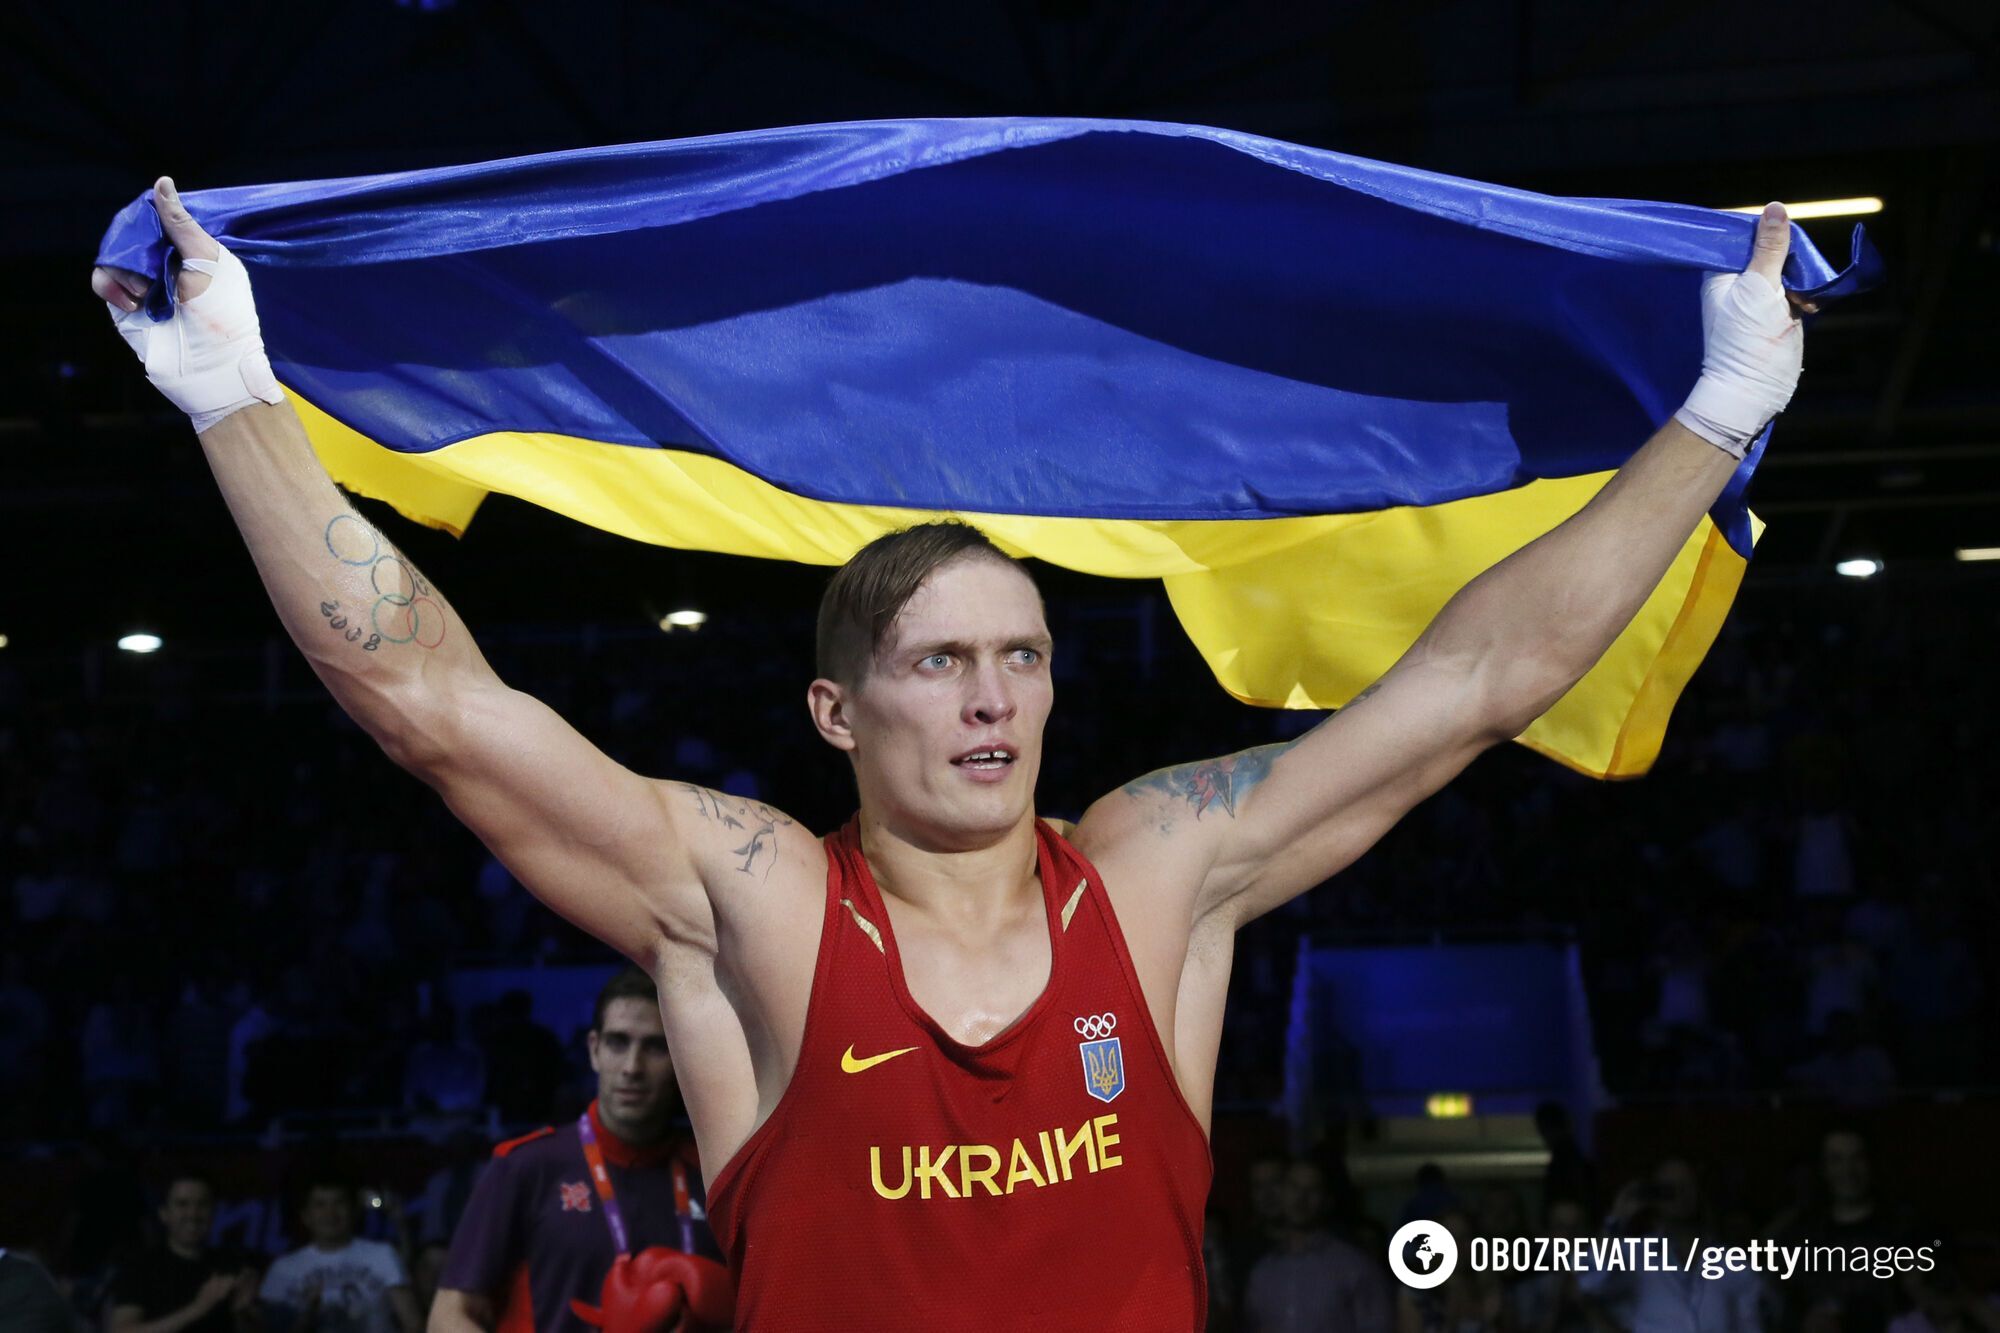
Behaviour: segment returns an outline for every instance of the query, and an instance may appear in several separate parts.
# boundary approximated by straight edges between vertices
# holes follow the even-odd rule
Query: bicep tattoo
[[[1299,742],[1302,737],[1290,741],[1268,744],[1223,757],[1158,770],[1125,785],[1121,790],[1135,800],[1164,798],[1159,832],[1168,833],[1173,827],[1173,815],[1183,808],[1191,808],[1197,820],[1213,808],[1234,819],[1239,801],[1268,775],[1275,760]],[[1379,681],[1360,691],[1341,711],[1358,706],[1380,689]],[[1330,717],[1313,728],[1325,726]]]
[[[1246,750],[1233,755],[1159,770],[1125,785],[1122,791],[1135,799],[1162,796],[1192,808],[1197,819],[1216,806],[1233,819],[1238,801],[1267,776],[1275,759],[1290,747],[1290,743],[1275,743]]]

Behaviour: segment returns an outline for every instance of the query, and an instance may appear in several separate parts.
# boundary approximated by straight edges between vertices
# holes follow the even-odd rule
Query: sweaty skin
[[[712,1177],[772,1110],[797,1061],[820,927],[828,864],[819,839],[775,808],[677,782],[642,777],[612,762],[551,710],[497,678],[444,594],[351,507],[326,476],[289,404],[252,403],[201,433],[201,445],[282,622],[333,696],[395,762],[429,783],[523,884],[550,906],[652,972],[704,1167]],[[1361,698],[1297,741],[1164,769],[1092,804],[1070,836],[1101,871],[1148,1003],[1189,1105],[1206,1126],[1235,930],[1342,869],[1483,749],[1517,735],[1585,673],[1626,625],[1735,470],[1736,460],[1670,420],[1576,516],[1481,575],[1454,597],[1401,660]],[[901,613],[862,681],[812,681],[806,702],[819,735],[851,758],[860,796],[862,849],[885,896],[913,996],[957,1040],[977,1044],[1003,1031],[1037,999],[1051,968],[1035,862],[1033,791],[1053,698],[1050,639],[1038,594],[1020,571],[986,557],[963,557],[935,570]],[[167,238],[194,259],[219,252],[163,178],[156,191]],[[1777,284],[1790,233],[1781,211],[1760,221],[1753,269]],[[145,280],[99,269],[92,287],[105,300],[130,309]],[[953,762],[970,750],[1000,746],[1012,760],[988,769]],[[193,298],[209,278],[183,271],[180,298]]]

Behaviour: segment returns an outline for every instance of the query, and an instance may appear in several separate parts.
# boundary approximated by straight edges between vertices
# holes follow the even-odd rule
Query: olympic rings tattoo
[[[331,628],[366,651],[377,651],[383,643],[400,644],[414,642],[426,649],[436,649],[446,637],[447,621],[431,587],[399,553],[384,550],[381,535],[358,516],[347,512],[330,519],[323,534],[329,554],[345,565],[367,568],[375,602],[364,612],[346,612],[337,601],[322,601],[319,609]],[[385,605],[393,612],[386,623],[380,616]]]

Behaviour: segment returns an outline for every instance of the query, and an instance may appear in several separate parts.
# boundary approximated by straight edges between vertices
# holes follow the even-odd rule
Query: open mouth
[[[1011,746],[995,746],[968,751],[952,759],[953,765],[977,771],[998,771],[1009,767],[1015,760],[1016,754]]]

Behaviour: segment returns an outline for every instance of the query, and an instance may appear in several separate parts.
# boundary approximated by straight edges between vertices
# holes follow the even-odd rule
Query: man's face
[[[309,1191],[303,1210],[303,1217],[309,1241],[315,1245],[331,1248],[346,1244],[354,1235],[355,1203],[352,1191],[345,1188],[332,1186],[316,1186]]]
[[[1285,1163],[1272,1160],[1260,1160],[1252,1164],[1249,1180],[1252,1208],[1259,1226],[1267,1230],[1281,1223],[1284,1205]]]
[[[1697,1183],[1692,1169],[1687,1163],[1677,1160],[1667,1160],[1657,1167],[1654,1176],[1654,1183],[1658,1196],[1657,1210],[1662,1218],[1673,1224],[1687,1224],[1695,1220],[1699,1211],[1699,1197]]]
[[[588,1035],[591,1063],[598,1076],[599,1113],[609,1128],[623,1136],[649,1137],[677,1109],[678,1099],[673,1067],[657,1003],[627,996],[608,1003],[602,1025]]]
[[[213,1220],[214,1200],[210,1189],[202,1180],[184,1179],[172,1183],[158,1213],[170,1244],[179,1250],[199,1250],[205,1243]]]
[[[1547,1234],[1552,1237],[1579,1237],[1591,1235],[1594,1229],[1586,1212],[1580,1204],[1570,1200],[1561,1200],[1550,1207],[1547,1217]]]
[[[1307,1163],[1293,1163],[1285,1173],[1283,1189],[1283,1211],[1286,1224],[1295,1228],[1310,1228],[1318,1223],[1323,1206],[1324,1190],[1322,1174],[1317,1167]]]
[[[1054,699],[1049,660],[1052,646],[1038,593],[1024,573],[990,558],[958,558],[932,572],[904,607],[876,654],[871,670],[858,687],[838,687],[845,730],[823,730],[830,742],[852,754],[862,801],[911,840],[942,851],[981,846],[1018,825],[1031,809],[1045,725]],[[998,759],[973,758],[997,750]]]
[[[1822,1165],[1827,1191],[1836,1204],[1851,1204],[1865,1202],[1871,1197],[1871,1174],[1865,1143],[1858,1135],[1847,1132],[1834,1132],[1827,1136],[1822,1145]]]

